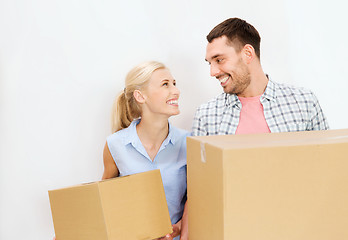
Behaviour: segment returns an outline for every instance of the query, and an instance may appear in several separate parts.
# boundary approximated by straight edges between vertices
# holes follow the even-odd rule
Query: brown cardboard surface
[[[117,236],[117,239],[152,239],[155,237],[163,236],[168,233],[171,233],[171,223],[162,182],[160,176],[159,169],[156,174],[150,172],[146,172],[142,174],[138,174],[118,179],[118,181],[107,181],[99,183],[102,204],[107,227],[110,236]],[[123,198],[119,196],[128,196]],[[125,223],[128,223],[125,228]],[[109,189],[115,189],[112,191]]]
[[[318,144],[322,143],[326,144],[331,143],[343,143],[348,141],[348,129],[342,129],[338,130],[318,131],[296,132],[275,133],[269,134],[256,134],[234,135],[225,135],[207,136],[193,137],[206,144],[210,144],[222,149],[229,148],[248,148],[265,147],[288,146],[297,146],[305,144],[307,145],[312,144]]]
[[[89,240],[96,239],[100,240],[137,239],[141,240],[158,238],[172,231],[170,219],[160,173],[158,170],[151,171],[118,178],[55,190],[49,192],[53,220],[57,239],[68,240],[84,239]]]
[[[191,137],[187,139],[189,225],[190,240],[220,239],[257,240],[290,240],[313,239],[317,240],[332,239],[348,239],[348,171],[348,130],[331,130],[325,131],[272,134],[266,134],[200,137]],[[207,185],[208,180],[213,183]]]
[[[222,179],[223,170],[222,161],[209,161],[203,164],[200,164],[201,159],[200,150],[201,149],[200,142],[196,141],[189,141],[188,146],[187,159],[190,159],[192,166],[188,175],[188,183],[192,186],[189,193],[193,199],[188,201],[189,207],[189,212],[188,216],[189,220],[189,228],[190,240],[193,233],[195,239],[203,239],[203,238],[208,230],[210,236],[214,236],[214,239],[223,239],[224,217],[223,213],[224,209],[224,204],[222,196],[223,194],[223,177]],[[207,159],[222,159],[222,150],[214,149],[217,151],[207,151]],[[204,218],[209,217],[209,220]]]
[[[49,191],[50,200],[54,226],[57,239],[67,240],[74,239],[78,239],[95,240],[93,239],[107,240],[107,234],[100,200],[98,186],[95,184],[88,184],[90,185],[77,186],[73,188],[65,188],[65,189]]]

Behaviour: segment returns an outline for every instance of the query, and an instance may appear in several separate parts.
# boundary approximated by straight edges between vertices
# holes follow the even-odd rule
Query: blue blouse
[[[111,135],[107,139],[107,143],[111,154],[116,164],[121,176],[129,175],[142,172],[158,169],[160,170],[165,192],[168,208],[172,224],[177,223],[182,217],[186,196],[186,190],[187,186],[186,179],[186,137],[191,134],[187,131],[176,128],[169,123],[169,133],[167,137],[163,142],[158,152],[153,161],[149,157],[138,136],[136,130],[136,126],[140,121],[140,119],[133,121],[129,127],[121,130]]]

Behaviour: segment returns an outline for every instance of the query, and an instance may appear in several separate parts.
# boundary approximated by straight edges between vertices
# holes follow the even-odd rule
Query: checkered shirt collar
[[[275,101],[276,99],[277,94],[276,93],[276,88],[277,88],[275,84],[269,77],[268,74],[267,76],[269,79],[269,80],[264,93],[262,94],[261,99],[267,99],[271,101]],[[237,95],[235,94],[230,94],[226,93],[224,94],[225,100],[225,105],[228,106],[234,106],[236,105],[240,107],[240,102]]]

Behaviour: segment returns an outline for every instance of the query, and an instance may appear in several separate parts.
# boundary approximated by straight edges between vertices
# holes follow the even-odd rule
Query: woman
[[[114,133],[108,137],[105,145],[103,157],[104,163],[104,168],[103,179],[133,174],[156,169],[160,169],[168,206],[169,212],[173,226],[173,233],[167,235],[162,239],[178,239],[181,232],[181,239],[187,239],[187,227],[186,210],[185,213],[185,226],[182,227],[182,218],[186,201],[186,138],[189,134],[189,132],[176,128],[168,122],[169,117],[179,114],[178,100],[180,93],[176,86],[176,82],[173,78],[170,72],[162,63],[151,61],[139,65],[133,68],[128,74],[126,78],[124,91],[122,91],[115,101],[112,119],[112,125]]]

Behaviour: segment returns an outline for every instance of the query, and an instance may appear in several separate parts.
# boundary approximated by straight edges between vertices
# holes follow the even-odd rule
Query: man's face
[[[250,74],[249,70],[247,66],[243,61],[242,56],[242,52],[236,52],[235,48],[228,44],[228,40],[226,36],[222,36],[213,40],[211,43],[208,43],[206,51],[206,60],[210,65],[210,75],[218,79],[225,93],[235,94],[239,95],[243,95],[245,89],[249,86],[250,82]]]

